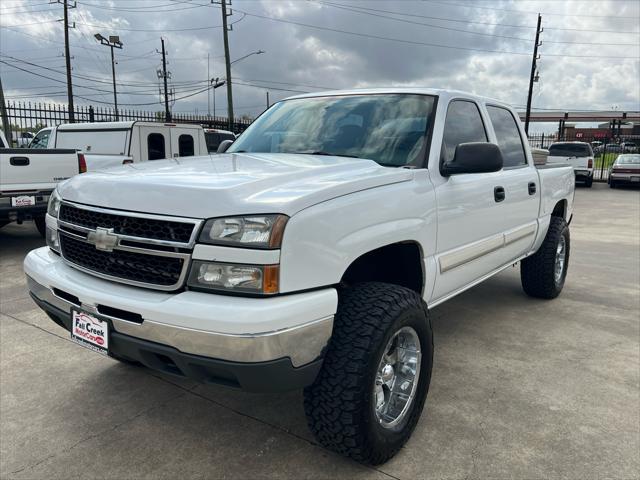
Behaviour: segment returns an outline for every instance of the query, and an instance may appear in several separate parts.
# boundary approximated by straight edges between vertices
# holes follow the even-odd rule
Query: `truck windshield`
[[[436,98],[432,96],[409,94],[372,94],[319,97],[287,100],[277,103],[255,121],[230,148],[228,152],[292,153],[346,156],[373,160],[384,166],[420,165],[425,150]]]
[[[588,157],[593,155],[592,151],[589,145],[583,144],[557,144],[549,146],[549,156],[574,157]]]

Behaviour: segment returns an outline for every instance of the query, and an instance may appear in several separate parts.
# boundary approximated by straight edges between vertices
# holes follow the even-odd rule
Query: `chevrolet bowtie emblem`
[[[87,241],[95,246],[97,250],[111,252],[118,243],[118,236],[113,233],[114,229],[110,228],[97,227],[95,231],[89,232],[87,236]]]

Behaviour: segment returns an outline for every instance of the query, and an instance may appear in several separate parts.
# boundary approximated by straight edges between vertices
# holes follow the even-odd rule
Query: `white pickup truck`
[[[20,223],[26,220],[34,220],[39,231],[44,237],[45,231],[45,216],[50,194],[58,183],[86,170],[84,158],[82,154],[73,149],[52,149],[48,150],[19,148],[9,148],[4,134],[0,130],[0,228],[14,221]]]
[[[363,462],[378,464],[392,457],[408,439],[421,414],[429,386],[433,360],[433,337],[428,310],[520,261],[524,292],[537,298],[554,299],[563,289],[569,260],[574,175],[570,166],[535,167],[518,114],[507,104],[461,92],[416,88],[336,91],[305,95],[278,102],[265,112],[222,155],[132,165],[78,176],[60,185],[50,202],[47,218],[48,246],[30,252],[23,263],[32,298],[55,322],[69,331],[73,340],[97,352],[171,374],[252,391],[282,391],[304,387],[304,404],[310,428],[322,445]]]
[[[547,163],[551,164],[568,165],[572,167],[574,171],[576,181],[581,182],[588,188],[592,188],[594,169],[594,154],[591,145],[585,142],[571,141],[567,142],[555,142],[549,148]]]
[[[74,148],[84,152],[89,171],[127,164],[176,157],[184,157],[208,154],[203,128],[199,125],[133,121],[123,121],[121,122],[86,123],[65,124],[55,127],[48,127],[39,131],[31,143],[30,148]]]

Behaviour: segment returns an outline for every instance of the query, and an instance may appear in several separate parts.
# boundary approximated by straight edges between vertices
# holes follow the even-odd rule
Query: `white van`
[[[199,125],[134,121],[122,122],[84,123],[65,124],[55,127],[50,127],[40,130],[29,147],[34,148],[71,148],[80,150],[84,153],[89,171],[123,164],[176,157],[186,157],[208,154],[203,128]]]

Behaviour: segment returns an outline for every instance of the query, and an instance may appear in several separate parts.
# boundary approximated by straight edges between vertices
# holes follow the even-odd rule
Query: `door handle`
[[[534,182],[530,182],[528,185],[528,191],[529,195],[535,195],[535,194],[537,190],[536,183]]]
[[[501,202],[506,199],[505,198],[506,196],[504,187],[498,186],[494,188],[494,198],[497,203]]]
[[[11,157],[10,160],[10,164],[13,166],[25,166],[29,165],[30,162],[28,157]]]

